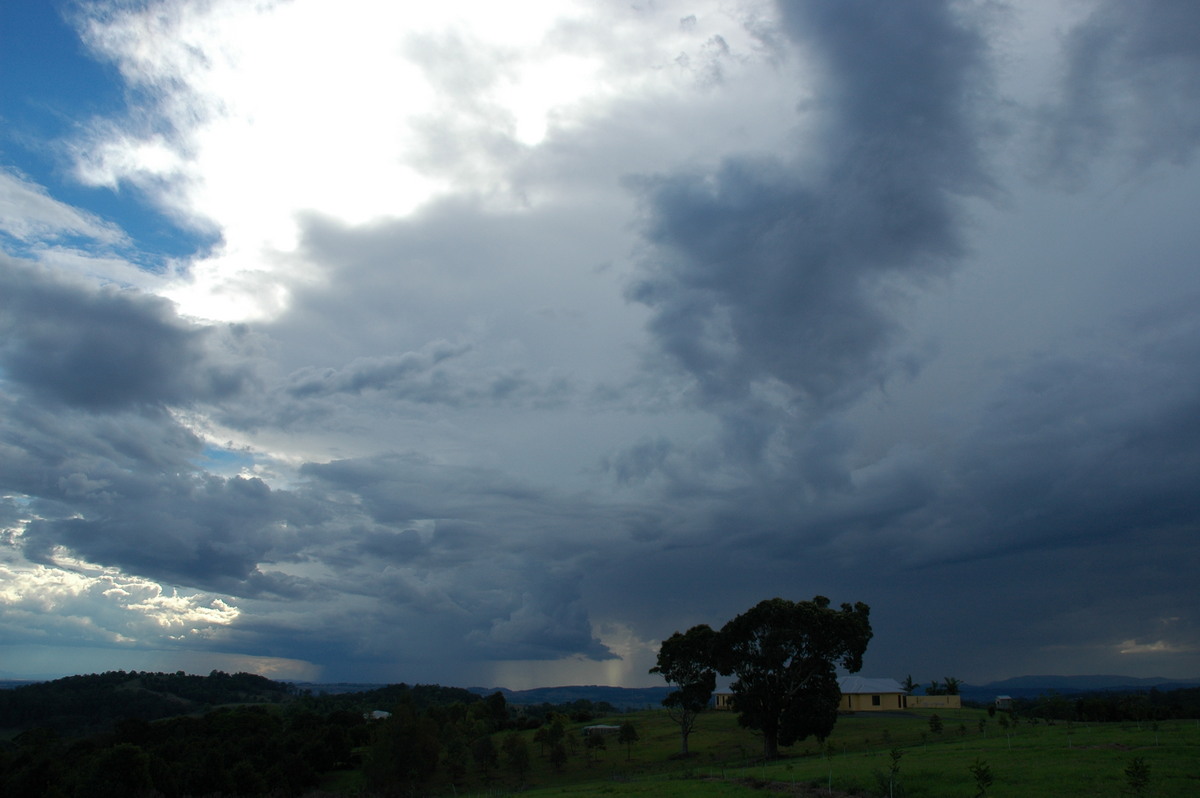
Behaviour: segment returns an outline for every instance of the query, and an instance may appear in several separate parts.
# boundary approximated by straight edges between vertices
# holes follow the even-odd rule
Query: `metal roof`
[[[905,689],[895,679],[876,679],[853,676],[839,678],[839,688],[843,694],[870,694],[905,693]]]

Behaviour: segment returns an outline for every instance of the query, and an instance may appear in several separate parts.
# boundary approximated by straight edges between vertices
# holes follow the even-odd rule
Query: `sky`
[[[0,4],[0,678],[45,678],[110,670],[254,671],[278,679],[526,688],[563,684],[649,685],[659,640],[700,623],[718,626],[767,597],[868,603],[874,632],[861,675],[981,683],[1030,673],[1200,678],[1200,103],[1200,5],[1188,0],[903,0],[564,0],[415,4],[359,0],[17,0]]]

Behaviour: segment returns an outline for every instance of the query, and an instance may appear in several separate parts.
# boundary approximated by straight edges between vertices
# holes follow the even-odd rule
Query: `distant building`
[[[590,725],[582,728],[582,736],[587,737],[593,735],[617,734],[620,730],[620,726],[614,725]]]
[[[877,679],[854,676],[839,678],[839,688],[841,692],[839,711],[847,712],[900,710],[918,708],[961,709],[961,696],[955,695],[920,696],[907,695],[900,683],[892,679]],[[733,710],[733,693],[722,692],[714,694],[712,708],[718,710]]]
[[[995,698],[995,708],[1001,710],[1011,710],[1013,707],[1013,700],[1011,696],[1005,695],[1000,695]]]
[[[905,708],[905,689],[894,679],[876,679],[852,676],[839,679],[839,688],[842,693],[839,710],[848,712],[898,710]]]

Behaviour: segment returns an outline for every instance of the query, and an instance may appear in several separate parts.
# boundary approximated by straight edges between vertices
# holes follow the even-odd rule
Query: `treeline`
[[[536,729],[537,752],[557,767],[578,752],[582,742],[564,732],[569,720],[590,720],[602,708],[585,700],[558,707],[510,707],[501,692],[483,697],[469,691],[435,685],[396,685],[360,693],[317,695],[253,675],[213,673],[206,677],[115,672],[28,686],[5,692],[6,726],[26,729],[0,745],[0,794],[8,798],[70,796],[278,796],[305,795],[335,771],[362,771],[362,787],[370,794],[417,793],[436,775],[446,787],[489,786],[505,772],[514,784],[522,784],[534,754],[519,730]],[[109,721],[104,732],[82,735],[62,722],[85,717],[84,730]],[[122,713],[122,698],[157,696],[166,704],[126,702]],[[241,706],[211,708],[241,698]],[[191,707],[210,708],[193,714],[179,714]],[[173,718],[158,715],[173,706]]]
[[[34,729],[17,736],[9,749],[0,753],[0,794],[17,798],[41,796],[91,796],[106,797],[155,795],[168,797],[235,795],[297,795],[317,785],[323,773],[353,764],[353,747],[366,741],[367,721],[349,712],[322,717],[307,713],[281,714],[260,706],[216,710],[197,717],[184,716],[151,722],[139,719],[122,720],[111,733],[78,739],[63,738],[48,729]]]
[[[1127,693],[1099,692],[1068,695],[1050,693],[1034,698],[1018,698],[1013,700],[1013,708],[1019,715],[1059,721],[1102,722],[1136,722],[1178,719],[1192,719],[1200,717],[1200,688],[1182,688],[1165,691],[1152,690]]]

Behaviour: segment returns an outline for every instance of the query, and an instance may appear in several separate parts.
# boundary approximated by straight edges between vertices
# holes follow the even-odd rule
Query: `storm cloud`
[[[96,3],[61,21],[95,61],[61,61],[115,86],[123,105],[80,107],[70,129],[14,112],[22,132],[68,160],[53,170],[11,136],[0,183],[0,583],[7,673],[42,675],[46,646],[82,672],[95,664],[253,667],[303,678],[529,686],[556,683],[650,684],[656,641],[695,623],[718,623],[765,597],[823,595],[873,606],[867,675],[984,681],[1023,673],[1091,670],[1182,677],[1200,674],[1195,537],[1200,519],[1200,313],[1195,278],[1200,173],[1195,162],[1197,47],[1191,4],[874,2],[575,4],[518,18],[509,9],[453,2],[381,21],[378,3]]]

